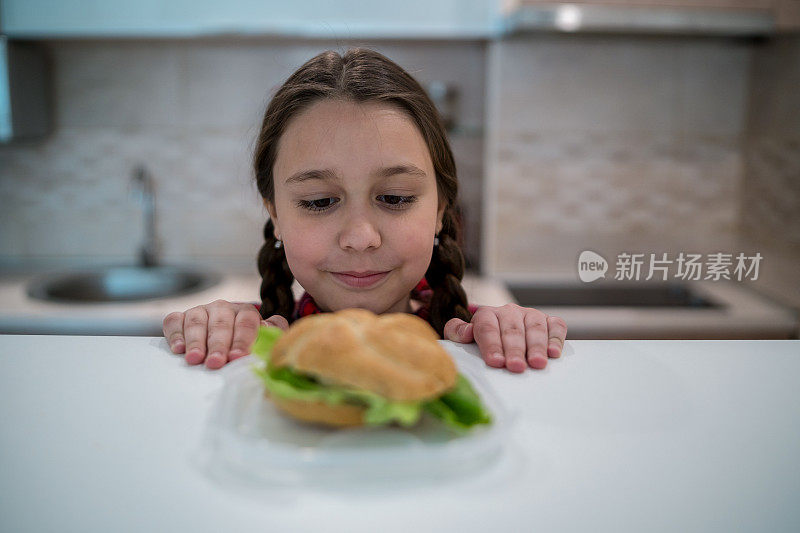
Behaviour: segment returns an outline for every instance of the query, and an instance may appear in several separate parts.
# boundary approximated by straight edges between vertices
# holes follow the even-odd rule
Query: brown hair
[[[433,292],[430,304],[430,323],[441,337],[446,320],[456,317],[469,322],[472,314],[467,310],[467,298],[461,283],[464,272],[464,258],[459,246],[461,229],[456,206],[458,184],[454,159],[440,118],[435,107],[419,83],[399,66],[378,52],[362,48],[352,48],[342,55],[330,50],[321,53],[308,61],[289,77],[277,91],[266,109],[254,154],[255,179],[259,192],[264,200],[274,204],[273,170],[279,141],[291,119],[317,101],[324,99],[343,99],[358,102],[380,102],[396,106],[404,111],[416,124],[426,143],[433,162],[440,201],[446,202],[442,229],[425,277]],[[263,319],[278,313],[291,322],[293,318],[294,300],[291,288],[294,278],[289,268],[283,248],[275,248],[274,224],[270,218],[263,229],[265,242],[258,254],[257,262],[262,281],[260,293],[262,299],[261,312]]]

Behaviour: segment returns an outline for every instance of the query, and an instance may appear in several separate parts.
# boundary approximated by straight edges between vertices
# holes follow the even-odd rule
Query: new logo
[[[589,250],[582,251],[578,259],[578,271],[579,277],[582,282],[592,282],[601,278],[605,278],[605,274],[608,269],[608,262],[601,255]]]

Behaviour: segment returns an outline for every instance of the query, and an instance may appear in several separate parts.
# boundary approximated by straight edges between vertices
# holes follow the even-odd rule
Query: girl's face
[[[355,102],[329,99],[317,102],[292,119],[281,138],[273,171],[275,195],[274,205],[264,201],[275,226],[275,235],[283,241],[288,264],[296,278],[325,312],[351,307],[361,307],[377,313],[410,311],[409,293],[425,274],[431,260],[434,236],[441,229],[444,206],[439,203],[434,168],[427,146],[413,121],[399,109],[388,104]],[[366,273],[380,273],[364,277]]]

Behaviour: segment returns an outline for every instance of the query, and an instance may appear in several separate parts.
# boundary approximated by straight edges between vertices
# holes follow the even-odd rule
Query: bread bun
[[[339,427],[348,427],[361,426],[364,422],[363,418],[366,408],[355,405],[345,404],[332,405],[322,402],[315,402],[292,400],[272,396],[268,396],[279,409],[297,419],[306,422]]]
[[[277,367],[288,367],[316,378],[319,382],[367,390],[394,401],[417,401],[431,399],[439,396],[454,386],[457,378],[457,369],[451,357],[438,341],[438,335],[428,323],[416,315],[405,313],[393,313],[377,315],[368,310],[353,308],[330,313],[308,315],[295,322],[275,343],[271,356],[272,364]],[[294,407],[290,409],[313,411],[313,406]]]

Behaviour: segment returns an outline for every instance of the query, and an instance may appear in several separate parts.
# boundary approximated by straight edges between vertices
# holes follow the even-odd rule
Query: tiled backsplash
[[[299,65],[325,49],[343,50],[361,44],[377,49],[406,68],[424,84],[436,80],[453,84],[460,91],[458,127],[467,134],[454,133],[452,143],[462,184],[462,201],[469,216],[466,231],[470,253],[476,263],[483,150],[480,132],[483,126],[485,46],[477,42],[389,42],[371,43],[242,39],[238,40],[138,41],[69,41],[47,42],[54,62],[56,130],[50,139],[0,148],[0,208],[4,218],[0,230],[0,261],[12,265],[63,259],[133,261],[143,233],[141,210],[131,196],[130,182],[134,166],[143,163],[156,181],[158,232],[163,256],[166,261],[201,261],[253,268],[266,215],[252,180],[251,155],[263,112],[270,96]]]
[[[800,35],[779,37],[755,46],[751,83],[745,156],[746,165],[743,192],[740,198],[742,217],[741,239],[764,254],[764,275],[757,286],[761,291],[800,310],[800,212]]]
[[[578,252],[589,248],[611,257],[622,251],[663,252],[736,252],[742,234],[779,247],[798,246],[800,231],[798,180],[800,135],[800,45],[794,36],[763,43],[718,38],[539,35],[494,42],[367,42],[402,65],[423,82],[438,80],[454,83],[460,91],[459,130],[453,137],[466,219],[467,255],[477,262],[479,240],[484,248],[484,271],[495,274],[573,272]],[[250,156],[262,112],[270,95],[295,68],[324,48],[343,49],[362,43],[243,39],[167,41],[48,41],[54,60],[57,129],[49,140],[0,147],[0,260],[10,265],[53,258],[132,260],[142,237],[142,219],[129,186],[133,166],[144,162],[158,184],[158,232],[166,261],[211,261],[244,265],[249,270],[261,242],[265,213],[251,179]],[[486,122],[487,136],[478,135]]]
[[[742,201],[743,227],[745,236],[780,248],[790,247],[800,251],[800,36],[786,36],[756,46],[752,82],[746,151],[747,168]]]
[[[747,79],[752,52],[748,44],[731,40],[584,36],[578,39],[570,37],[541,36],[510,39],[491,45],[489,59],[495,70],[488,93],[495,110],[489,114],[489,206],[497,205],[487,227],[486,261],[491,271],[506,275],[548,271],[573,273],[579,253],[588,248],[610,257],[621,251],[658,252],[710,252],[731,246],[737,234],[743,171],[741,144],[746,111]]]

